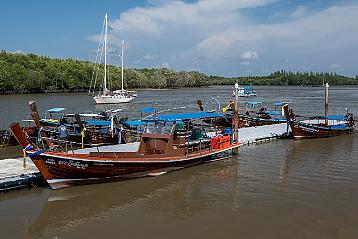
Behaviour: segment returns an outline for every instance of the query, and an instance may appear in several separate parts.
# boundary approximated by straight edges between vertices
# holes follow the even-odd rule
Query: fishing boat
[[[246,106],[239,109],[239,128],[250,127],[260,126],[267,125],[278,124],[286,122],[286,118],[284,117],[284,113],[281,105],[291,103],[287,101],[277,102],[274,105],[275,109],[272,111],[268,111],[263,107],[258,110],[254,108],[261,105],[265,102],[257,101],[251,101],[247,102],[240,102]],[[227,106],[222,109],[223,114],[219,117],[215,118],[214,122],[217,126],[232,127],[232,119],[234,115],[233,112],[233,107],[234,103],[232,100]]]
[[[111,152],[70,153],[66,152],[53,152],[48,149],[38,147],[30,142],[22,131],[18,123],[14,123],[9,127],[26,153],[32,160],[52,189],[57,189],[75,185],[104,182],[128,179],[147,176],[155,176],[163,174],[169,171],[181,169],[203,163],[228,157],[231,151],[239,146],[239,143],[232,141],[231,135],[218,135],[214,137],[207,137],[202,130],[192,130],[189,135],[183,135],[177,132],[183,131],[181,121],[171,120],[162,120],[156,119],[148,121],[140,142],[137,152],[120,152],[114,148]]]
[[[17,140],[16,139],[10,130],[0,130],[0,148],[5,148],[8,146],[13,146],[18,144]],[[21,128],[24,133],[30,137],[37,137],[38,133],[37,127],[35,126],[34,121],[29,119],[24,119],[26,120],[21,120]]]
[[[247,97],[256,96],[256,92],[253,88],[252,86],[247,86],[243,87],[239,87],[238,92],[238,96],[241,97]]]
[[[208,132],[205,124],[182,121],[188,118],[198,122],[198,118],[206,118],[212,116],[213,112],[196,112],[196,115],[184,113],[180,115],[167,114],[166,117],[159,118],[155,115],[146,119],[146,125],[136,152],[120,151],[117,144],[102,152],[100,149],[80,152],[71,150],[57,151],[50,147],[43,144],[41,147],[32,142],[22,130],[19,123],[11,123],[10,129],[23,149],[24,153],[29,156],[53,190],[76,185],[105,182],[149,176],[158,176],[167,172],[197,165],[226,158],[231,154],[238,154],[238,148],[240,144],[238,138],[238,109],[237,105],[238,99],[238,85],[235,83],[235,98],[233,130],[220,132],[214,131]]]
[[[258,118],[265,124],[269,124],[282,123],[287,122],[287,119],[286,119],[283,107],[284,105],[288,105],[292,102],[291,101],[284,99],[283,101],[279,101],[274,103],[273,106],[274,106],[273,110],[267,110],[266,107],[261,108],[257,113]]]
[[[104,24],[104,34],[101,35],[101,41],[103,38],[103,48],[101,44],[100,49],[103,49],[104,61],[104,68],[103,89],[98,94],[93,96],[94,99],[97,104],[108,104],[127,103],[133,100],[138,94],[134,91],[129,91],[124,89],[124,42],[122,39],[121,58],[121,89],[112,91],[111,90],[107,83],[108,79],[107,58],[107,42],[108,22],[107,15],[106,13]],[[99,74],[93,74],[93,76],[97,76]],[[93,92],[95,88],[95,84],[93,90]],[[91,89],[90,88],[89,92],[90,94]]]
[[[294,112],[288,110],[288,104],[284,105],[284,111],[293,135],[294,139],[317,138],[321,138],[339,136],[345,134],[349,134],[353,133],[355,125],[353,115],[347,111],[345,115],[328,115],[328,90],[329,86],[327,82],[325,85],[325,115],[323,116],[310,117],[308,120],[303,120],[299,121],[293,113]]]
[[[54,143],[60,144],[67,143],[75,145],[80,145],[83,147],[89,147],[122,143],[125,143],[124,131],[122,132],[120,124],[118,122],[116,115],[121,109],[107,111],[96,113],[64,113],[65,108],[60,107],[48,109],[45,114],[45,118],[40,118],[35,101],[30,101],[29,104],[31,111],[31,115],[35,124],[36,131],[36,135],[31,134],[37,142],[41,142],[43,138],[49,138]],[[62,128],[65,133],[65,137],[60,135],[60,128]]]

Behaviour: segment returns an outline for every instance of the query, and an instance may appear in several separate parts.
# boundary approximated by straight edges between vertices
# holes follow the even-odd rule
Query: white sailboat
[[[108,104],[127,103],[134,99],[137,95],[135,91],[129,91],[124,89],[124,40],[122,40],[121,59],[121,89],[112,91],[107,87],[107,82],[108,78],[107,73],[107,35],[108,27],[107,14],[105,15],[104,38],[104,44],[103,48],[104,52],[104,73],[103,86],[103,90],[93,97],[97,104]]]

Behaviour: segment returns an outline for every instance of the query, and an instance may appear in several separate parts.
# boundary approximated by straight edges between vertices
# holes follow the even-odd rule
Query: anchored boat
[[[349,134],[353,133],[354,129],[354,123],[352,115],[350,114],[344,116],[334,116],[316,117],[311,119],[307,121],[300,121],[290,120],[289,122],[293,135],[295,139],[312,138],[320,138],[338,136],[345,134]]]
[[[138,94],[134,91],[129,91],[124,89],[124,62],[123,64],[124,58],[124,41],[122,41],[121,56],[121,89],[112,91],[111,90],[108,83],[107,54],[107,36],[108,26],[107,15],[106,13],[104,24],[104,32],[101,36],[101,43],[98,52],[102,55],[99,57],[98,54],[96,60],[101,59],[104,54],[104,71],[103,86],[103,90],[93,97],[97,104],[108,104],[127,103],[134,99]],[[93,94],[95,89],[95,83],[94,82],[93,88]],[[97,78],[91,80],[95,82],[97,81]],[[91,93],[92,83],[90,88],[89,93]],[[92,75],[98,77],[98,73]],[[98,71],[97,67],[95,67],[95,70]]]
[[[73,185],[95,183],[135,178],[139,177],[160,175],[169,171],[176,170],[227,157],[233,149],[240,145],[232,141],[231,135],[218,135],[213,137],[209,137],[199,130],[192,130],[189,134],[185,134],[186,131],[180,122],[169,120],[152,120],[147,123],[146,127],[141,139],[137,152],[119,152],[114,148],[112,152],[92,152],[84,154],[78,153],[52,152],[47,149],[40,148],[30,142],[22,131],[18,123],[14,123],[10,126],[11,130],[26,153],[30,157],[52,189],[56,189],[66,187]]]
[[[238,89],[238,96],[241,97],[245,97],[256,96],[256,92],[251,85],[250,86],[240,87]]]
[[[288,110],[288,105],[286,104],[283,108],[288,122],[292,131],[292,133],[295,139],[314,138],[323,138],[328,137],[339,136],[345,134],[349,134],[353,133],[355,125],[353,115],[347,111],[346,115],[328,115],[328,90],[329,86],[326,82],[325,89],[325,115],[318,117],[311,117],[307,120],[299,121],[293,113]]]
[[[50,138],[51,142],[60,144],[67,143],[81,145],[83,147],[87,147],[125,143],[125,132],[122,131],[117,119],[116,115],[121,109],[114,110],[96,113],[80,113],[76,114],[72,113],[63,114],[64,108],[52,108],[47,110],[44,118],[40,118],[35,101],[30,101],[29,105],[32,112],[31,115],[35,124],[35,134],[31,134],[32,137],[36,139],[37,142],[41,142],[43,138]],[[65,137],[61,136],[61,131],[65,132]],[[61,114],[56,116],[55,114]]]

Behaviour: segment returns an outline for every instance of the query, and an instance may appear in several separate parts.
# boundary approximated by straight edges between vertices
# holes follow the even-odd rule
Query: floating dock
[[[45,185],[45,182],[36,167],[27,156],[24,161],[24,158],[12,159],[8,159],[0,160],[0,193],[23,188],[30,188],[34,185]],[[287,123],[282,123],[280,124],[268,125],[262,126],[242,128],[239,129],[239,141],[242,146],[255,143],[262,142],[274,139],[280,138],[283,134],[287,132]],[[75,153],[82,153],[86,154],[90,152],[109,152],[113,151],[132,152],[136,152],[139,146],[139,142],[134,143],[123,144],[98,147],[74,150],[69,150],[68,154]]]
[[[25,160],[23,158],[15,159],[8,159],[0,160],[0,192],[5,192],[17,189],[26,188],[26,187],[30,188],[34,185],[41,185],[44,181],[41,175],[35,166],[30,159],[31,158],[26,157]]]

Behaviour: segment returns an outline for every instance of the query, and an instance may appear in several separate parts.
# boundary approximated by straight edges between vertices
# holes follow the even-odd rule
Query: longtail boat
[[[294,139],[317,138],[321,138],[339,136],[345,134],[350,134],[354,132],[355,125],[353,115],[347,111],[345,115],[328,115],[328,90],[329,86],[328,83],[325,86],[325,116],[311,117],[307,120],[303,120],[299,121],[293,113],[292,111],[289,111],[287,103],[283,108],[288,122],[290,126]]]
[[[288,108],[289,107],[285,106],[285,111],[287,111],[287,116],[289,120],[289,123],[294,139],[315,138],[323,138],[328,137],[339,136],[345,134],[350,134],[354,132],[354,126],[355,128],[353,116],[350,112],[346,116],[335,115],[329,115],[322,117],[311,117],[309,120],[299,121],[294,118],[293,114],[288,113]]]
[[[283,105],[291,102],[287,101],[282,101],[274,103],[275,110],[271,111],[267,111],[266,108],[262,108],[259,110],[254,109],[255,106],[263,104],[265,102],[257,101],[252,101],[248,102],[242,102],[242,104],[245,104],[245,108],[240,109],[239,117],[239,128],[249,127],[253,127],[267,125],[278,124],[286,122],[282,108]],[[232,100],[227,106],[222,109],[222,113],[220,117],[216,117],[213,123],[218,126],[228,127],[232,127],[232,119],[234,115],[233,110],[234,103]],[[202,106],[201,101],[198,101],[199,108],[203,111],[204,107]]]
[[[5,148],[8,146],[13,146],[18,144],[17,140],[11,132],[10,130],[0,130],[0,148]],[[34,121],[32,120],[27,120],[27,119],[21,121],[22,125],[21,127],[23,132],[24,132],[30,137],[36,137],[38,136],[38,132],[37,128],[34,124]]]
[[[82,144],[82,147],[88,147],[104,145],[111,145],[119,143],[117,142],[125,143],[125,132],[122,131],[118,121],[116,115],[121,109],[108,112],[93,113],[65,114],[62,113],[66,108],[52,108],[47,110],[44,118],[40,118],[35,101],[29,101],[29,105],[32,113],[31,114],[36,126],[36,130],[38,133],[37,139],[41,141],[41,137],[50,137],[52,141],[64,141],[59,139],[59,128],[62,124],[66,126],[66,133],[67,135],[66,140],[75,144]],[[60,114],[58,117],[54,117],[54,114]]]
[[[231,152],[239,146],[238,141],[233,142],[231,135],[219,135],[212,137],[206,136],[204,132],[197,129],[185,134],[179,133],[188,131],[182,128],[183,124],[176,120],[161,120],[153,119],[147,123],[145,130],[142,135],[140,143],[137,152],[120,152],[116,149],[111,152],[95,152],[85,153],[55,152],[45,148],[41,148],[30,142],[17,123],[10,124],[10,128],[26,154],[30,157],[52,189],[57,189],[75,185],[104,182],[128,179],[147,176],[156,176],[165,173],[169,171],[181,169],[210,161],[217,160],[228,157]]]

